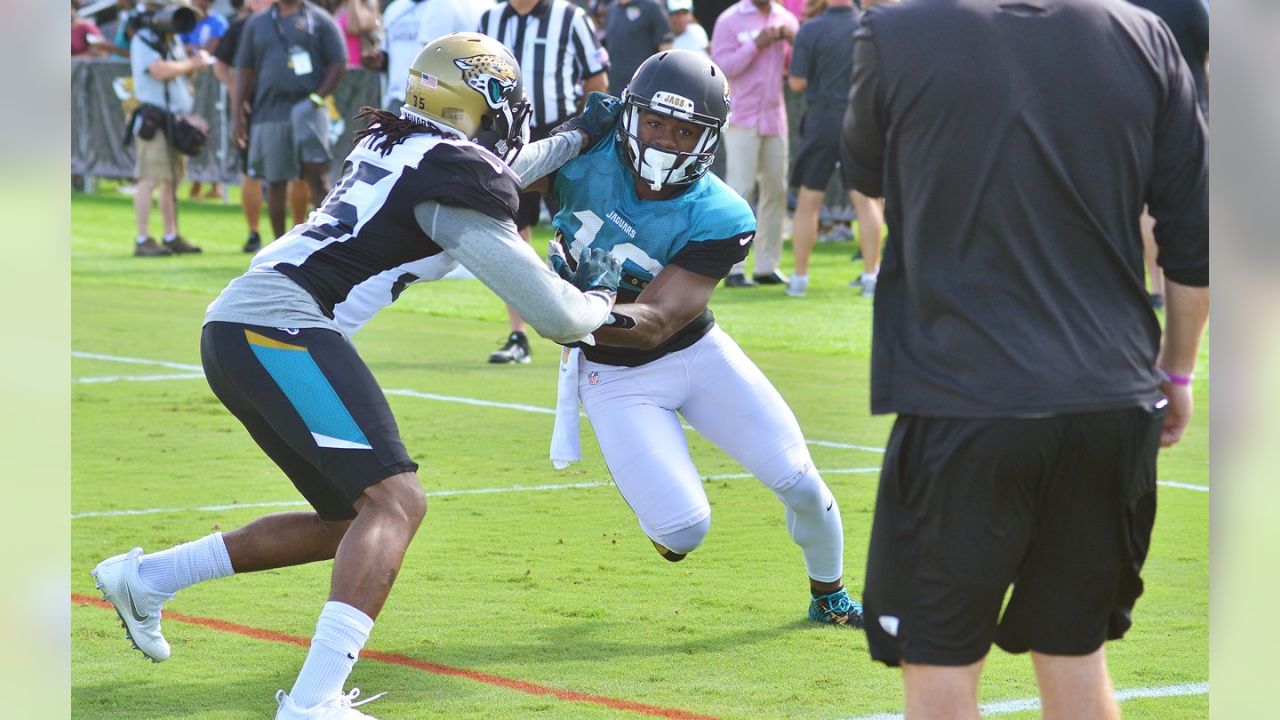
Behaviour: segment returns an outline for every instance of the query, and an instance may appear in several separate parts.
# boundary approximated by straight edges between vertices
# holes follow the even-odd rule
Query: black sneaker
[[[251,232],[245,244],[242,249],[244,253],[256,253],[261,249],[262,245],[260,234],[257,232]]]
[[[489,364],[510,364],[517,363],[526,364],[531,362],[531,350],[526,335],[521,332],[513,332],[508,337],[505,345],[499,350],[492,353],[489,357]]]
[[[756,284],[763,285],[785,285],[789,282],[789,277],[777,270],[775,270],[769,273],[753,275],[753,279]]]
[[[731,273],[725,278],[724,283],[726,287],[754,287],[758,284],[749,279],[742,273]]]

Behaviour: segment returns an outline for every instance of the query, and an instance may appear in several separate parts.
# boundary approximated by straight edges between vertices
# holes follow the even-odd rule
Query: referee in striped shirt
[[[596,39],[592,21],[583,9],[568,0],[506,0],[485,11],[481,17],[479,32],[502,42],[517,59],[532,108],[531,141],[546,138],[551,129],[579,112],[583,99],[592,91],[607,91],[608,55]],[[503,348],[490,355],[489,362],[499,364],[530,362],[530,352],[523,319],[508,305],[511,332]],[[526,241],[530,241],[530,228],[538,223],[540,195],[536,193],[521,194],[517,223],[520,234]],[[555,211],[548,196],[548,211]]]

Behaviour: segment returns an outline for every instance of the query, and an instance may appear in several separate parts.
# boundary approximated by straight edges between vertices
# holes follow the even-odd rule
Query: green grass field
[[[355,339],[389,396],[406,444],[419,463],[431,509],[350,684],[388,695],[363,709],[383,718],[804,718],[846,720],[902,711],[899,674],[869,661],[863,634],[806,622],[807,585],[799,550],[788,539],[778,501],[723,454],[691,433],[690,444],[715,510],[707,544],[678,566],[658,558],[613,487],[589,431],[583,427],[584,463],[557,473],[546,459],[552,416],[520,408],[464,404],[462,398],[550,409],[554,403],[556,345],[535,338],[532,365],[495,368],[484,361],[506,332],[501,303],[475,281],[443,281],[413,288]],[[327,589],[328,563],[236,577],[190,587],[166,606],[165,629],[174,657],[156,666],[131,649],[114,613],[101,605],[88,572],[100,559],[138,545],[152,550],[239,525],[274,509],[298,508],[300,497],[211,394],[200,376],[197,339],[205,305],[246,265],[239,209],[206,202],[181,204],[183,234],[205,247],[203,256],[132,258],[132,203],[106,183],[100,193],[72,198],[72,713],[81,718],[264,718],[274,714],[273,692],[291,685]],[[845,285],[862,267],[850,261],[852,243],[819,244],[808,298],[787,299],[780,288],[718,291],[711,304],[719,319],[788,399],[845,514],[847,583],[859,588],[880,457],[891,419],[869,416],[867,399],[871,304]],[[1163,719],[1207,717],[1208,641],[1208,492],[1165,484],[1134,630],[1107,650],[1117,689],[1174,693],[1125,701],[1125,717]],[[1160,481],[1202,487],[1208,485],[1208,342],[1195,387],[1201,410],[1184,443],[1161,456]],[[995,652],[989,657],[981,698],[999,712],[1035,695],[1029,659]]]

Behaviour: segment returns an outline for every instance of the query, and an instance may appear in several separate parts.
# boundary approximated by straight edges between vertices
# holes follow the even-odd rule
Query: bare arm
[[[233,88],[234,78],[233,68],[221,60],[216,60],[213,69],[214,74],[221,84],[230,90]]]
[[[598,290],[582,292],[548,268],[530,246],[521,239],[513,222],[494,219],[475,210],[428,201],[415,207],[415,215],[420,226],[431,238],[522,316],[540,335],[564,344],[582,340],[606,320],[613,303],[613,296]]]
[[[148,65],[147,72],[156,79],[163,82],[185,75],[195,74],[205,66],[208,55],[201,50],[199,53],[183,60],[157,60]]]
[[[633,303],[617,305],[615,311],[635,319],[636,326],[630,329],[602,328],[593,333],[597,342],[604,345],[650,349],[656,347],[689,323],[704,311],[719,280],[702,275],[671,264],[659,272]]]
[[[368,32],[376,28],[378,20],[377,11],[371,8],[367,0],[348,0],[347,4],[348,12],[348,31],[354,34],[358,34]]]
[[[608,86],[608,76],[607,71],[603,71],[582,80],[583,90],[581,104],[590,93],[595,91],[602,92],[607,92]]]
[[[325,76],[317,88],[316,93],[323,97],[329,96],[334,90],[346,71],[346,60],[344,58],[331,63],[326,67]]]
[[[1209,288],[1184,285],[1165,277],[1166,321],[1162,347],[1156,366],[1172,375],[1189,376],[1193,373],[1204,328],[1208,316]],[[1161,439],[1161,447],[1171,447],[1180,440],[1193,414],[1193,396],[1191,386],[1164,382],[1161,389],[1168,399]]]
[[[798,77],[794,75],[788,75],[788,84],[791,91],[798,94],[803,92],[807,89],[808,83],[807,78],[803,77]]]
[[[242,147],[246,147],[248,137],[247,133],[248,121],[247,103],[255,88],[256,78],[253,69],[246,67],[239,67],[235,74],[235,80],[232,87],[232,95],[233,139]]]

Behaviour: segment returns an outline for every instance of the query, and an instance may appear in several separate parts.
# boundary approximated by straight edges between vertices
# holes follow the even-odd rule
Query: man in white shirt
[[[478,26],[481,13],[492,3],[487,0],[392,0],[383,12],[384,35],[382,49],[385,59],[385,68],[388,74],[388,84],[382,100],[383,108],[396,113],[404,103],[409,65],[420,49],[427,43],[443,35],[453,32],[474,31]]]
[[[673,47],[679,49],[685,49],[708,54],[709,44],[709,39],[705,30],[694,17],[692,12],[693,0],[667,0],[666,6],[672,31],[674,35]]]

